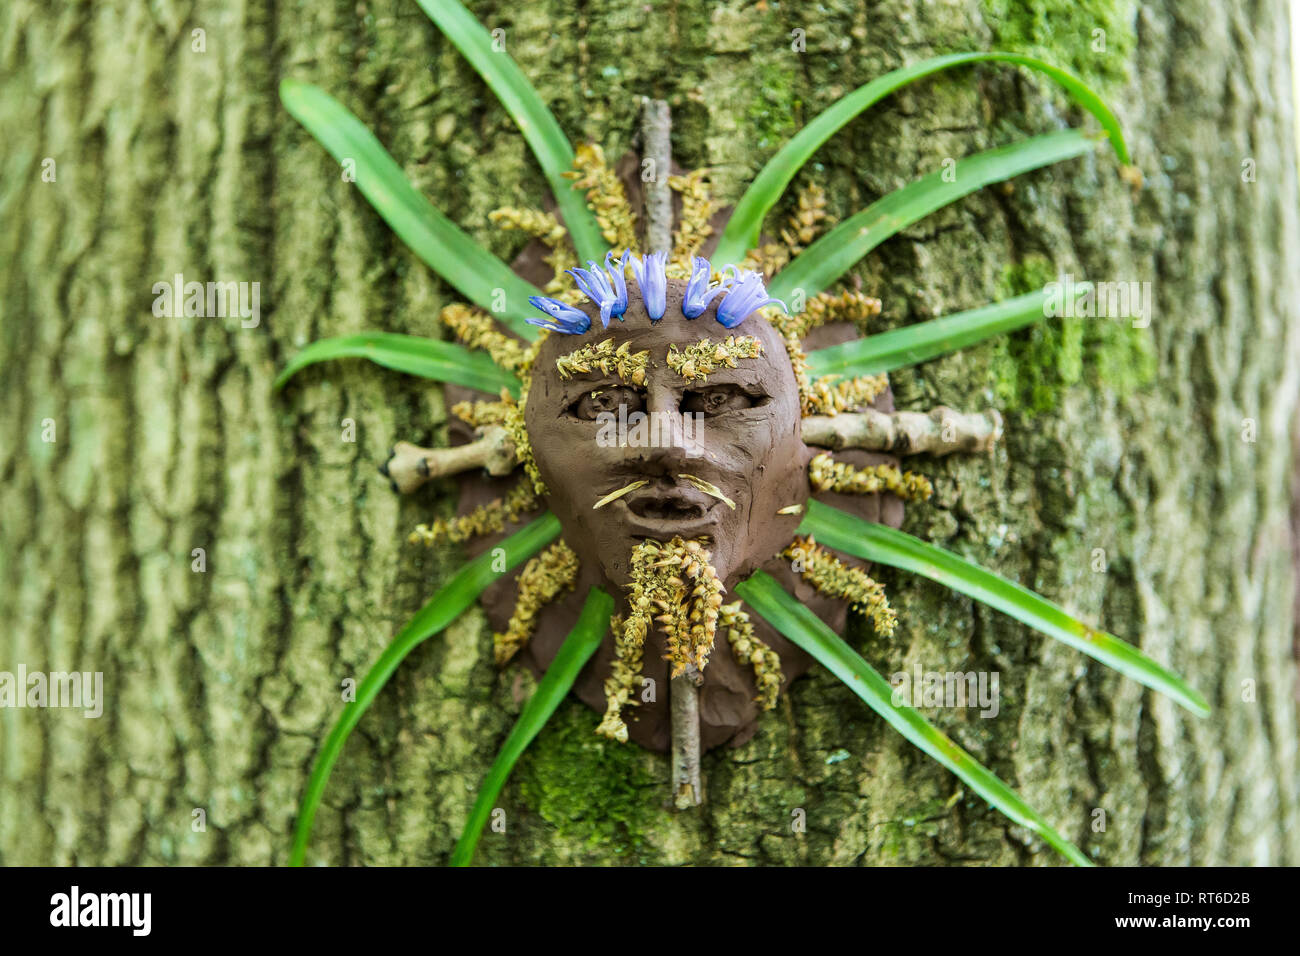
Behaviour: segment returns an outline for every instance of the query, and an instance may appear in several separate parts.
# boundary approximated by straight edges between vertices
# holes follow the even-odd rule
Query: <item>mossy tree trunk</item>
[[[0,311],[0,669],[103,671],[107,703],[98,721],[68,710],[0,711],[0,863],[260,863],[285,861],[295,811],[314,754],[341,705],[340,682],[356,677],[463,555],[407,546],[410,528],[453,507],[449,482],[399,501],[375,470],[393,440],[445,441],[447,414],[439,388],[353,360],[310,369],[274,395],[273,374],[307,341],[371,328],[442,336],[435,316],[455,295],[398,242],[325,154],[278,106],[277,82],[288,75],[324,86],[368,122],[426,195],[498,254],[510,258],[520,240],[490,230],[486,213],[502,203],[541,205],[545,183],[508,115],[411,0],[59,4],[11,0],[1,9]],[[905,527],[1023,582],[1184,672],[1215,708],[1205,721],[1004,618],[924,581],[884,574],[903,623],[894,641],[854,638],[880,670],[999,671],[1002,695],[997,719],[938,709],[933,718],[1096,858],[1111,864],[1299,862],[1289,481],[1300,374],[1300,238],[1287,22],[1282,2],[994,2],[661,3],[472,3],[541,91],[572,139],[594,138],[614,157],[633,145],[642,93],[672,102],[676,158],[713,167],[719,191],[733,201],[767,155],[833,99],[890,68],[945,51],[1006,46],[1038,52],[1098,83],[1119,111],[1147,185],[1134,197],[1105,152],[981,192],[909,230],[854,271],[896,325],[978,305],[1062,274],[1153,283],[1156,313],[1145,331],[1111,320],[1066,320],[893,376],[901,407],[1003,408],[1009,434],[992,458],[917,463],[937,480],[934,505],[911,509]],[[481,862],[843,863],[1055,861],[818,671],[798,685],[747,746],[705,757],[708,803],[698,814],[665,811],[668,759],[594,738],[596,715],[569,700],[525,757],[501,799],[507,830],[484,835]],[[494,670],[483,614],[476,609],[410,656],[345,748],[320,813],[309,860],[334,863],[444,862],[531,679]],[[1040,78],[993,67],[944,75],[892,99],[833,139],[812,168],[840,218],[947,159],[1082,118]],[[188,280],[261,282],[262,320],[155,318],[152,285],[179,272]]]

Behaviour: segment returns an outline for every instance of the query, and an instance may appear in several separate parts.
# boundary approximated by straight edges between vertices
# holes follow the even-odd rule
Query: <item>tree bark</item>
[[[286,75],[319,84],[358,114],[435,204],[507,261],[524,240],[491,228],[486,213],[502,204],[542,206],[546,185],[517,128],[465,61],[410,1],[60,4],[11,0],[0,9],[0,141],[5,143],[0,242],[0,669],[103,671],[107,704],[97,721],[70,710],[0,710],[0,864],[283,863],[310,763],[342,705],[343,681],[360,678],[398,628],[461,562],[462,551],[408,546],[411,528],[455,507],[446,478],[400,499],[376,470],[395,438],[444,445],[448,414],[439,387],[353,359],[310,368],[274,394],[275,371],[312,339],[376,329],[443,337],[437,310],[458,297],[399,243],[323,150],[279,106],[276,85]],[[933,503],[910,508],[905,528],[1027,585],[1185,674],[1214,707],[1205,720],[1008,619],[925,581],[884,572],[901,627],[889,643],[856,628],[850,639],[879,670],[998,671],[1002,704],[994,720],[957,708],[926,712],[1087,852],[1105,864],[1300,863],[1289,483],[1300,376],[1300,237],[1286,4],[1106,0],[1087,15],[1065,0],[1036,0],[1055,32],[997,2],[719,3],[471,3],[541,92],[572,140],[594,139],[616,158],[636,139],[643,94],[672,104],[674,156],[685,166],[710,165],[720,196],[732,202],[775,149],[836,98],[889,69],[946,51],[1013,47],[1041,54],[1097,84],[1117,110],[1147,184],[1133,195],[1106,151],[979,192],[886,243],[852,274],[884,302],[882,329],[980,305],[1053,277],[1151,281],[1157,307],[1147,330],[1104,319],[1060,320],[892,376],[899,408],[1001,409],[1007,434],[991,456],[909,460],[937,482]],[[822,669],[813,670],[740,748],[704,755],[707,804],[696,814],[667,812],[669,759],[594,737],[598,715],[569,699],[522,759],[500,800],[506,830],[483,835],[479,863],[1058,863],[1058,859],[892,732]],[[318,817],[308,861],[338,864],[443,863],[482,779],[532,684],[518,666],[497,674],[482,611],[475,609],[409,656],[343,750]],[[834,137],[810,168],[840,219],[951,158],[1085,118],[1040,76],[992,66],[943,74],[890,99]],[[154,317],[152,286],[179,273],[188,281],[260,282],[262,320]]]

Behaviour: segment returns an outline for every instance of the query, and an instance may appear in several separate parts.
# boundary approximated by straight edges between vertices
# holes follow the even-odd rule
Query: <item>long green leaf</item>
[[[947,768],[1013,822],[1034,832],[1075,865],[1092,866],[1091,861],[1072,843],[1055,830],[1004,783],[913,708],[894,704],[892,685],[807,607],[790,595],[770,576],[761,571],[736,586],[736,594],[777,630],[824,665],[907,740]]]
[[[294,867],[303,863],[313,821],[331,771],[349,735],[403,659],[417,646],[429,637],[442,631],[472,604],[486,588],[505,572],[492,569],[498,550],[493,549],[470,561],[432,598],[423,606],[387,647],[356,689],[356,699],[344,706],[343,711],[324,743],[314,765],[302,800],[289,862]],[[555,538],[560,532],[559,520],[549,511],[497,545],[503,551],[506,572],[530,557]]]
[[[876,374],[910,366],[970,346],[993,336],[1015,330],[1043,319],[1049,297],[1047,291],[1037,291],[1000,302],[808,352],[808,369],[814,377],[833,374],[847,377]]]
[[[1076,101],[1094,115],[1108,134],[1121,163],[1130,164],[1129,154],[1117,119],[1101,98],[1075,76],[1041,60],[1021,54],[1001,52],[951,54],[930,59],[883,75],[838,100],[808,124],[769,160],[735,207],[713,256],[717,264],[738,263],[749,249],[758,245],[763,220],[801,168],[826,141],[852,119],[900,87],[942,70],[983,61],[1000,61],[1024,66],[1042,72],[1061,84]]]
[[[532,341],[539,336],[538,330],[523,320],[536,313],[527,298],[542,292],[513,273],[504,263],[479,245],[416,190],[374,135],[348,110],[322,90],[310,84],[287,79],[280,83],[280,97],[287,110],[341,163],[351,160],[355,165],[355,181],[358,188],[385,221],[420,259],[470,300],[491,312],[518,334]]]
[[[518,718],[498,756],[490,768],[451,858],[451,866],[469,866],[483,828],[492,811],[494,803],[515,764],[571,688],[579,673],[597,649],[608,631],[614,607],[613,599],[600,588],[591,588],[579,618]]]
[[[574,154],[571,146],[554,117],[517,65],[504,50],[494,50],[492,36],[458,0],[417,0],[426,14],[453,43],[493,91],[521,130],[547,178],[581,260],[600,260],[608,247],[597,223],[584,198],[562,174],[573,167]]]
[[[274,387],[279,390],[298,371],[308,365],[334,359],[356,357],[366,358],[384,367],[438,381],[453,383],[498,395],[503,387],[517,397],[521,386],[517,378],[495,364],[487,354],[468,349],[458,344],[420,337],[393,333],[363,333],[316,341],[297,353],[275,380]]]
[[[1150,688],[1164,694],[1197,716],[1208,717],[1209,707],[1203,696],[1176,674],[1157,664],[1135,647],[1110,634],[1088,627],[1054,604],[1018,584],[1011,582],[958,556],[905,533],[877,524],[812,500],[798,531],[815,536],[819,543],[863,559],[917,573],[1005,613],[1036,630],[1070,646]]]
[[[1025,172],[1085,154],[1095,148],[1095,140],[1084,132],[1072,129],[1046,134],[983,152],[957,161],[951,181],[945,181],[946,170],[936,171],[890,193],[843,222],[824,235],[776,275],[769,286],[769,295],[788,302],[797,288],[808,299],[827,288],[876,246],[930,213],[989,184],[1012,178]]]

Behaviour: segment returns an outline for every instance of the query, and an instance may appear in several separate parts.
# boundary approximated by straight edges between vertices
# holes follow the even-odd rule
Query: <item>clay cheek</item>
[[[726,477],[734,485],[752,480],[757,465],[765,461],[778,445],[778,436],[773,419],[756,409],[747,412],[705,419],[699,430],[699,440],[719,464],[727,467],[730,472]]]

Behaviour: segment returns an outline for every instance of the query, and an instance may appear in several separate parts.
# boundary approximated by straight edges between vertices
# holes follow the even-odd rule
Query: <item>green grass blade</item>
[[[488,85],[517,124],[542,168],[554,195],[580,260],[601,260],[608,246],[584,198],[562,174],[572,168],[574,157],[572,148],[553,115],[515,62],[503,51],[494,51],[490,34],[458,0],[417,0],[425,13],[452,42]]]
[[[739,263],[748,250],[758,245],[763,221],[800,169],[827,140],[856,116],[901,87],[942,70],[978,62],[999,61],[1020,65],[1042,72],[1062,85],[1075,100],[1094,115],[1108,135],[1121,163],[1130,164],[1130,158],[1118,120],[1100,97],[1075,76],[1042,60],[1016,53],[989,52],[951,54],[930,59],[889,73],[875,79],[837,101],[808,124],[769,160],[735,207],[712,259],[717,264]]]
[[[302,368],[322,361],[355,357],[365,358],[381,366],[436,381],[453,383],[498,395],[503,387],[517,397],[521,386],[517,378],[494,363],[486,353],[471,350],[458,344],[415,336],[390,333],[363,333],[355,335],[319,340],[297,353],[275,380],[274,387],[280,389]]]
[[[614,600],[600,588],[591,588],[579,618],[518,718],[499,754],[489,770],[450,861],[451,866],[466,866],[470,864],[483,828],[492,811],[494,803],[516,762],[550,717],[571,688],[579,673],[597,649],[608,631],[614,608]]]
[[[1135,647],[1110,634],[1089,627],[1067,614],[1063,609],[1018,584],[1011,582],[958,556],[905,533],[860,518],[812,500],[798,531],[815,536],[820,544],[870,561],[917,573],[994,608],[1040,632],[1065,643],[1151,689],[1163,693],[1197,716],[1209,716],[1209,707],[1203,696],[1176,674],[1157,664]]]
[[[1013,822],[1038,834],[1042,839],[1077,866],[1092,866],[1091,861],[1072,843],[1055,830],[1004,783],[913,708],[894,704],[891,684],[803,604],[787,593],[772,577],[761,571],[736,586],[736,594],[777,630],[828,668],[899,734],[948,769]]]
[[[385,221],[420,259],[471,301],[488,310],[518,334],[532,341],[539,336],[538,329],[523,322],[526,316],[537,314],[527,299],[542,292],[513,273],[504,263],[479,245],[416,190],[374,135],[348,110],[322,90],[310,84],[287,79],[280,83],[280,97],[288,112],[341,163],[348,159],[355,163],[356,186]],[[504,306],[499,312],[494,307],[499,289],[504,295]]]
[[[302,865],[313,822],[331,771],[349,735],[403,659],[420,643],[447,627],[477,599],[484,589],[505,572],[493,571],[494,551],[487,551],[467,564],[432,598],[424,605],[386,648],[357,688],[355,700],[346,704],[317,756],[302,800],[289,861],[290,866]],[[511,569],[533,555],[559,535],[559,520],[549,511],[498,544],[505,552],[505,570]]]
[[[1049,294],[1040,290],[1000,302],[813,351],[808,354],[808,371],[815,377],[833,374],[847,377],[876,374],[910,366],[968,347],[993,336],[1013,331],[1044,319]]]
[[[941,169],[890,193],[843,222],[815,242],[776,275],[769,285],[769,295],[787,302],[797,288],[808,299],[826,289],[872,249],[925,216],[985,186],[1092,151],[1097,143],[1089,134],[1074,129],[1045,134],[976,154],[957,161],[954,181],[947,182]]]

